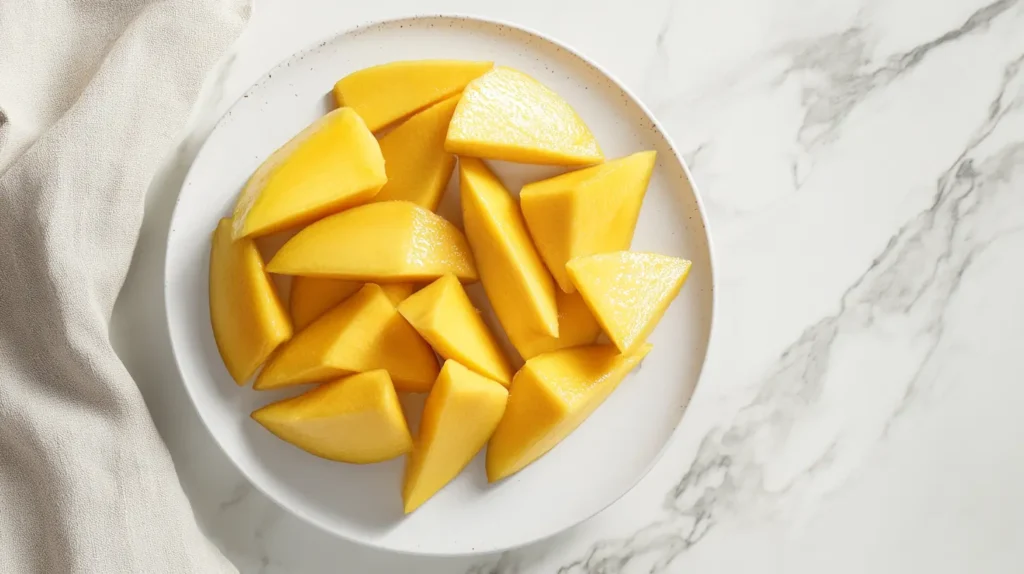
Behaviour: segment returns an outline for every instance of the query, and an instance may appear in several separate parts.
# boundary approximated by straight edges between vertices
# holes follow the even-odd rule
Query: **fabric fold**
[[[240,34],[252,10],[249,0],[144,0],[37,2],[17,0],[0,3],[0,572],[230,572],[235,570],[201,532],[137,387],[110,345],[108,328],[113,306],[130,264],[141,223],[147,186],[187,121],[205,77]]]

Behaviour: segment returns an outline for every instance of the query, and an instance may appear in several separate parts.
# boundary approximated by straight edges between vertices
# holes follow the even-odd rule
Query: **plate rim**
[[[609,508],[635,489],[659,463],[678,437],[687,411],[705,376],[708,357],[716,339],[714,335],[718,308],[716,260],[713,238],[703,199],[690,169],[672,138],[646,104],[627,86],[604,67],[575,48],[534,28],[502,19],[457,12],[446,13],[431,12],[405,15],[369,20],[346,27],[315,40],[286,56],[270,67],[235,99],[206,134],[190,164],[174,202],[164,246],[163,285],[164,314],[168,327],[168,338],[175,367],[195,412],[218,447],[247,482],[281,509],[324,532],[362,547],[408,556],[437,557],[468,557],[505,552],[532,545],[576,528]],[[247,473],[229,452],[200,410],[190,385],[186,381],[175,339],[171,332],[171,312],[169,300],[171,239],[180,207],[182,193],[192,177],[197,158],[203,153],[212,135],[236,106],[276,71],[297,56],[311,52],[321,46],[362,30],[408,22],[417,22],[432,19],[451,19],[508,28],[534,37],[550,44],[581,60],[606,78],[649,118],[685,174],[693,195],[704,231],[707,253],[711,304],[707,340],[692,392],[678,421],[659,450],[644,469],[623,490],[588,514],[565,526],[514,544],[478,551],[474,549],[462,552],[419,550],[376,544],[370,541],[351,537],[316,518],[287,505],[265,489]]]

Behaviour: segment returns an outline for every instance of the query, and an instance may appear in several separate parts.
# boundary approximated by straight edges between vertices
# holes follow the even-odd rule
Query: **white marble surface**
[[[417,13],[419,3],[258,0],[250,27],[205,93],[190,134],[154,184],[137,256],[115,316],[112,336],[141,387],[204,529],[243,572],[588,573],[943,573],[1024,571],[1024,376],[1024,0],[835,0],[830,2],[741,0],[516,2],[433,1],[430,11],[478,14],[519,22],[567,42],[623,80],[651,107],[688,158],[709,211],[718,264],[720,312],[704,377],[668,455],[636,489],[597,518],[555,539],[501,556],[428,560],[380,553],[331,538],[281,511],[248,485],[212,441],[185,395],[168,351],[161,292],[163,248],[171,206],[187,166],[215,121],[244,90],[277,61],[319,38],[372,19]]]

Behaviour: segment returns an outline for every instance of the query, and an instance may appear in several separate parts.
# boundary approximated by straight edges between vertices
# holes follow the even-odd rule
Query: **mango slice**
[[[368,201],[374,197],[387,180],[380,146],[357,113],[347,107],[329,113],[309,126],[272,154],[253,174],[242,191],[233,213],[233,236],[237,238],[263,235],[315,221],[325,216]]]
[[[603,161],[603,155],[593,134],[569,104],[554,92],[524,73],[505,67],[497,67],[473,81],[467,86],[457,107],[447,134],[446,149],[459,155],[534,164],[575,165],[588,165]]]
[[[403,492],[404,507],[406,514],[414,511],[460,473],[483,447],[497,426],[505,410],[508,392],[502,385],[478,374],[453,360],[447,360],[426,401],[418,437],[406,463]]]
[[[243,385],[275,349],[292,336],[292,327],[275,290],[265,270],[260,253],[252,240],[246,239],[234,241],[232,237],[232,221],[228,218],[223,218],[212,235],[209,285],[211,322],[217,347],[228,371],[237,384]]]
[[[303,329],[326,312],[348,298],[364,286],[363,282],[335,279],[295,276],[291,282],[290,309],[293,327],[297,331]],[[396,305],[410,295],[415,289],[415,285],[411,283],[380,284],[386,296]]]
[[[384,461],[410,452],[413,442],[393,385],[386,370],[375,370],[329,382],[299,396],[273,403],[254,411],[251,417],[280,438],[317,456],[336,461],[361,464]]]
[[[620,354],[614,345],[596,345],[569,349],[543,354],[528,360],[514,378],[505,414],[490,440],[487,453],[487,470],[489,481],[495,482],[517,472],[546,453],[579,426],[607,397],[650,350],[651,345],[645,345],[628,354]]]
[[[375,132],[380,129],[409,116],[439,101],[462,91],[468,83],[493,68],[493,62],[462,61],[456,60],[420,60],[416,61],[398,61],[359,70],[339,80],[334,87],[333,92],[337,106],[347,106],[356,110],[364,119],[370,130]]]
[[[442,101],[413,116],[379,139],[381,151],[385,160],[388,181],[375,197],[373,201],[404,200],[412,202],[432,211],[436,210],[442,198],[443,193],[454,169],[455,157],[444,150],[444,142],[451,118],[460,96],[456,95]]]
[[[592,344],[601,333],[601,326],[594,317],[579,293],[568,294],[556,289],[556,300],[558,312],[559,336],[555,337],[540,334],[523,339],[517,348],[523,359],[529,359],[537,355],[561,349]]]
[[[305,328],[279,350],[261,372],[254,385],[254,389],[263,390],[304,383],[322,381],[348,374],[381,369],[387,370],[399,391],[428,392],[438,372],[438,365],[433,350],[399,314],[380,286],[368,283],[356,293]]]
[[[524,218],[538,250],[562,291],[572,294],[575,290],[564,265],[574,257],[629,249],[633,236],[641,206],[654,165],[655,152],[647,151],[610,161],[603,164],[529,184],[522,188],[520,198]]]
[[[482,375],[499,382],[507,387],[511,381],[513,371],[498,342],[488,328],[455,276],[449,274],[435,281],[398,305],[398,311],[434,349],[442,358],[455,360]]]
[[[480,160],[473,158],[460,158],[461,194],[464,225],[469,242],[475,256],[484,288],[500,322],[514,346],[522,353],[521,347],[537,336],[557,337],[559,333],[558,315],[554,282],[544,266],[532,243],[516,201],[510,196],[501,183]]]
[[[462,233],[447,220],[422,207],[406,201],[390,201],[360,206],[320,220],[299,232],[280,249],[267,266],[271,273],[382,282],[428,282],[451,272],[465,282],[477,281],[477,273],[471,252]]]
[[[570,277],[605,332],[622,353],[628,353],[643,344],[687,279],[691,266],[690,261],[658,254],[620,251],[576,258],[566,264]]]

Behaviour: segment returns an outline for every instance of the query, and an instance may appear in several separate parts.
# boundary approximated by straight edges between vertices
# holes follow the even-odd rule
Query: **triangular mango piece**
[[[310,222],[372,199],[387,180],[383,157],[378,143],[357,113],[347,107],[329,113],[306,128],[265,160],[247,182],[235,206],[233,217],[233,234],[235,238],[264,235]]]
[[[490,440],[487,455],[487,470],[489,481],[495,482],[517,472],[546,453],[576,429],[607,397],[650,350],[651,345],[643,345],[633,352],[621,355],[613,345],[595,345],[562,350],[537,356],[527,361],[514,378],[505,414]]]
[[[217,347],[228,371],[238,385],[244,384],[277,347],[292,337],[292,327],[272,283],[265,270],[262,258],[254,242],[249,239],[233,240],[231,219],[225,217],[219,223],[213,235],[210,259],[209,293],[211,322]]]
[[[451,118],[460,96],[456,94],[416,114],[379,139],[381,150],[385,161],[388,180],[373,201],[404,200],[412,202],[432,211],[437,209],[455,165],[455,157],[444,149],[444,142]]]
[[[301,330],[328,311],[345,300],[364,286],[363,282],[335,279],[297,276],[292,279],[290,299],[289,303],[293,326],[296,331]],[[415,285],[411,283],[380,284],[386,296],[396,305],[410,295],[415,289]]]
[[[621,251],[575,258],[566,265],[572,281],[609,338],[624,354],[643,344],[687,279],[691,266],[690,261],[658,254]]]
[[[407,458],[403,491],[404,508],[406,513],[414,511],[459,474],[485,445],[497,426],[505,410],[508,392],[502,385],[476,373],[455,361],[447,360],[425,403],[418,436],[413,449]]]
[[[603,155],[593,134],[571,106],[561,97],[528,75],[508,67],[497,67],[470,83],[466,88],[455,112],[447,134],[446,149],[459,155],[524,163],[564,165],[588,165],[603,161]]]
[[[384,461],[409,452],[414,445],[393,385],[386,371],[375,370],[326,383],[299,396],[273,403],[254,411],[251,417],[280,438],[312,454],[335,461],[360,464]]]
[[[558,338],[540,334],[530,337],[521,338],[516,348],[524,360],[529,359],[537,355],[566,348],[593,344],[601,332],[601,327],[590,311],[586,304],[578,293],[568,294],[556,289],[556,300],[558,312],[559,330]]]
[[[273,273],[389,283],[394,282],[427,282],[451,272],[465,282],[477,281],[477,274],[472,254],[464,236],[454,225],[431,211],[407,201],[389,201],[360,206],[323,219],[305,228],[285,243],[268,264],[267,269]]]
[[[508,386],[511,381],[513,371],[499,344],[475,308],[456,277],[449,274],[435,281],[399,304],[398,309],[403,316],[434,349],[442,358],[455,360],[482,375]]]
[[[388,371],[399,391],[428,392],[438,372],[438,365],[433,350],[400,315],[381,287],[375,284],[366,284],[358,292],[299,332],[289,343],[281,347],[261,372],[254,384],[254,389],[262,390],[311,382],[318,382],[347,374],[383,369]]]
[[[334,87],[333,92],[337,106],[347,106],[356,110],[364,119],[370,130],[375,132],[393,123],[403,119],[437,102],[462,91],[469,82],[493,68],[493,62],[486,62],[451,60],[419,60],[393,62],[359,70],[339,80]]]
[[[654,165],[655,152],[647,151],[610,161],[603,164],[529,184],[522,188],[520,198],[524,218],[539,252],[562,291],[572,294],[575,290],[564,265],[574,257],[629,249],[633,236],[641,206]]]
[[[535,249],[522,217],[518,204],[483,162],[474,158],[460,158],[460,181],[464,229],[477,262],[483,286],[501,325],[517,349],[523,342],[540,335],[558,337],[558,314],[555,296],[557,288]]]

